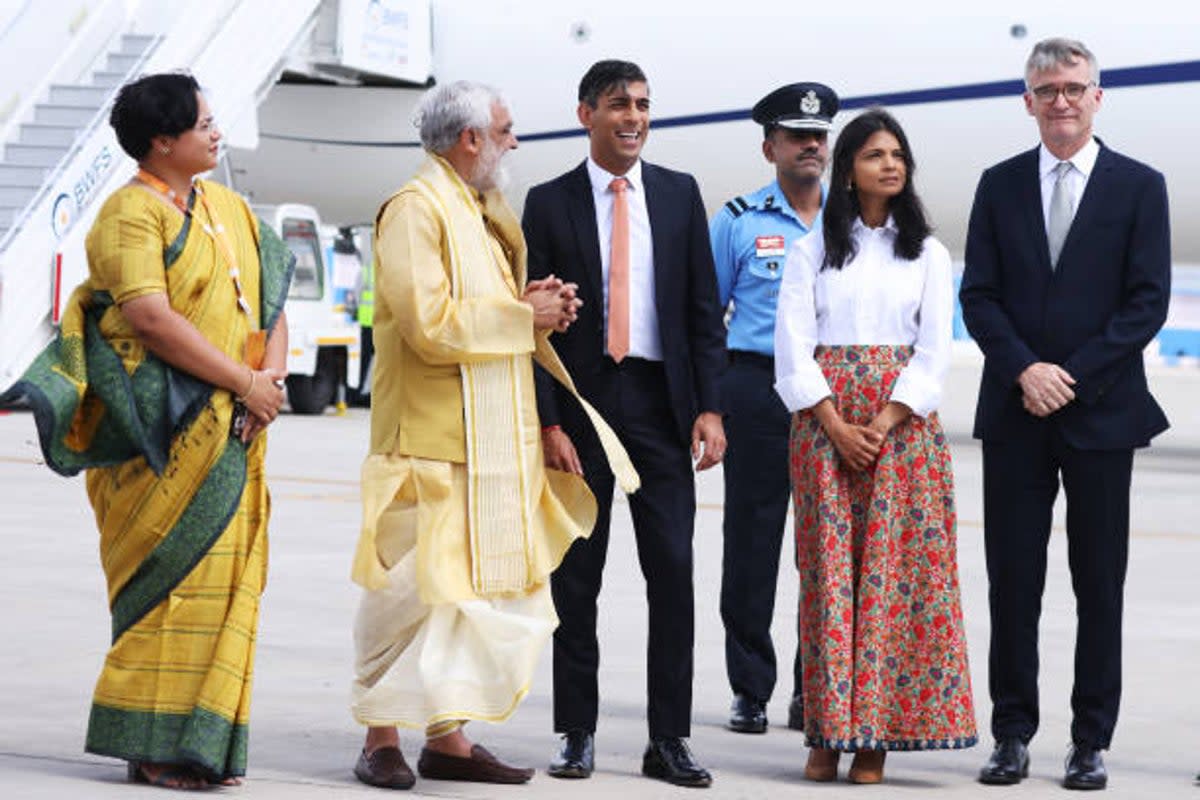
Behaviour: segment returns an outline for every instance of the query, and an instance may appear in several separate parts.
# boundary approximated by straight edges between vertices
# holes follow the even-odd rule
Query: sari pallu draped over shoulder
[[[254,321],[240,311],[228,264],[203,226],[212,222],[191,196],[192,216],[180,218],[142,187],[131,184],[110,196],[87,238],[90,278],[74,290],[65,310],[58,335],[6,396],[23,396],[32,407],[46,464],[64,476],[86,470],[87,489],[100,532],[100,550],[112,615],[112,644],[95,691],[86,743],[87,751],[137,761],[194,765],[213,777],[237,776],[245,772],[248,712],[259,596],[265,583],[268,497],[263,476],[265,435],[246,446],[230,435],[234,397],[163,362],[141,344],[117,305],[122,299],[165,288],[171,307],[228,356],[241,362],[252,327],[271,330],[282,311],[295,259],[267,224],[258,222],[238,195],[216,184],[198,182],[236,251],[244,294],[257,313]],[[132,291],[122,276],[159,270],[160,280]]]

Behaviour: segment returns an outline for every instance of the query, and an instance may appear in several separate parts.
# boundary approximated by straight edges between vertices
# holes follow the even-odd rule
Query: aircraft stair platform
[[[195,74],[225,135],[224,145],[251,148],[258,144],[257,107],[283,71],[289,53],[311,33],[321,0],[214,0],[200,4],[173,0],[90,0],[75,17],[65,21],[60,3],[27,3],[8,20],[0,21],[0,49],[22,63],[0,73],[0,104],[6,92],[12,97],[7,108],[0,105],[0,318],[0,392],[12,384],[53,335],[62,303],[87,271],[83,240],[104,198],[133,175],[137,164],[122,152],[107,119],[118,87],[139,75],[181,69]]]

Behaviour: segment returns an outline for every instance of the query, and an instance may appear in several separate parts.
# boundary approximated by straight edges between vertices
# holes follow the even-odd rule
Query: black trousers
[[[1038,626],[1047,565],[1047,546],[1052,520],[1052,509],[1060,484],[1066,490],[1068,558],[1077,612],[1071,735],[1074,744],[1104,749],[1109,746],[1117,718],[1121,691],[1121,658],[1123,591],[1127,564],[1132,450],[1084,451],[1067,444],[1051,421],[1033,421],[1018,439],[983,443],[985,544],[991,617],[989,689],[993,705],[992,732],[998,738],[1017,736],[1028,743],[1039,724],[1038,673]]]
[[[720,607],[725,630],[725,658],[731,690],[764,703],[770,699],[776,683],[776,658],[770,630],[774,610],[780,554],[790,496],[789,443],[791,416],[774,390],[774,360],[764,355],[734,351],[722,385],[727,446],[724,462],[725,506],[723,525],[724,547]],[[798,643],[793,666],[793,692],[799,693],[801,686],[801,661]]]
[[[590,398],[623,442],[641,478],[641,489],[629,498],[639,559],[645,580],[649,615],[647,657],[648,728],[651,738],[690,736],[694,624],[692,539],[695,510],[694,479],[688,445],[680,440],[669,403],[662,364],[627,357],[618,367],[606,359],[604,369],[609,371],[602,396]],[[597,600],[608,548],[614,479],[594,434],[576,415],[564,419],[564,427],[579,451],[588,483],[600,508],[591,538],[576,541],[551,579],[552,591],[560,623],[553,637],[554,719],[555,731],[595,730],[598,712],[598,679]]]

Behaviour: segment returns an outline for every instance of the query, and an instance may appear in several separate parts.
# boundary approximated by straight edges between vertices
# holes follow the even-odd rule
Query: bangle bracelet
[[[248,387],[245,392],[235,398],[240,402],[244,402],[253,390],[255,385],[256,378],[256,374],[254,370],[250,368],[250,381]]]

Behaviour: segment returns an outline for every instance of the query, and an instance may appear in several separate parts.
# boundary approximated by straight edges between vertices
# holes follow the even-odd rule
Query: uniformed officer
[[[828,158],[828,135],[839,101],[832,89],[820,83],[797,83],[781,87],[760,100],[752,110],[752,119],[764,127],[763,155],[775,168],[777,179],[755,192],[730,200],[711,221],[711,237],[722,305],[729,308],[727,343],[730,359],[723,390],[727,446],[724,468],[725,491],[724,544],[721,609],[725,630],[727,672],[734,696],[729,726],[734,731],[760,733],[767,729],[766,705],[776,682],[776,660],[770,633],[782,539],[790,491],[788,453],[790,417],[774,390],[773,339],[778,292],[789,245],[818,226],[825,195],[821,180]],[[789,711],[789,727],[803,728],[799,650],[794,663],[794,692]]]

